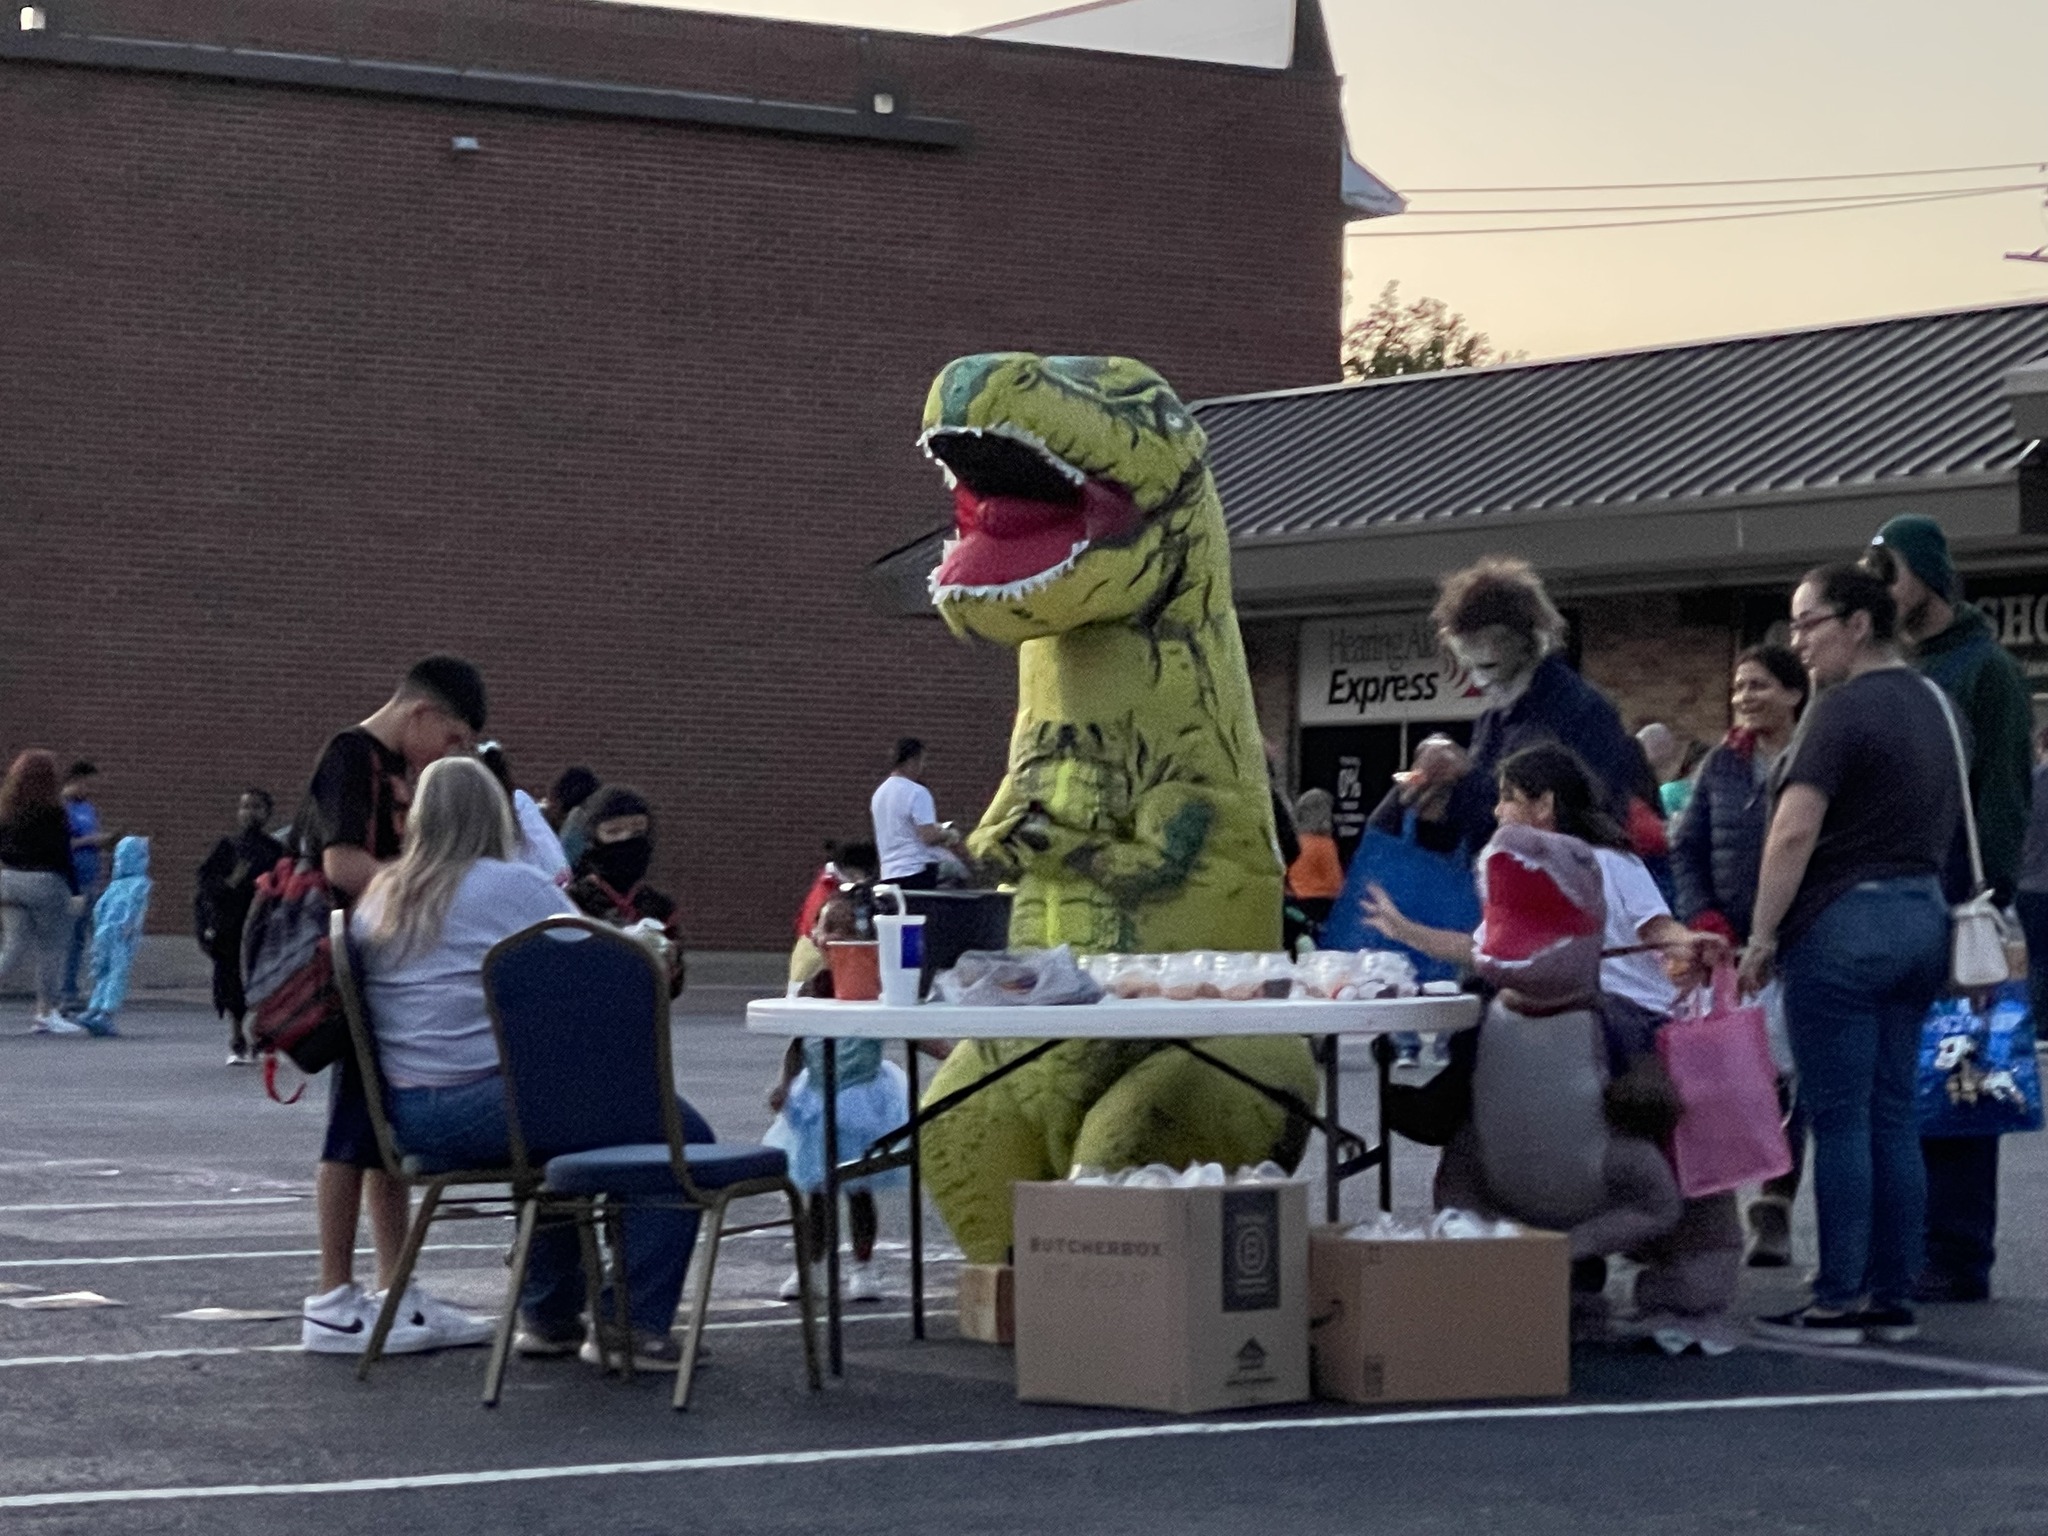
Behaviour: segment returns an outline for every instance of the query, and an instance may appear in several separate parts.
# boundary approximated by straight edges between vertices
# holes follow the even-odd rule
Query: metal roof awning
[[[1484,553],[1522,554],[1563,585],[1718,583],[1777,576],[1858,549],[1885,518],[1910,509],[1942,518],[1964,557],[1987,548],[2048,555],[2048,480],[2006,405],[2006,375],[2048,353],[2048,304],[2035,302],[1712,342],[1198,402],[1233,537],[1235,585],[1245,607],[1268,610],[1423,593],[1440,574]]]

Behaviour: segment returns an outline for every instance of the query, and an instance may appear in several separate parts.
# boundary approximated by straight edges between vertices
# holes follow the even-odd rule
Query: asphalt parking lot
[[[1363,1410],[1336,1403],[1191,1419],[1016,1403],[1007,1352],[951,1337],[944,1233],[935,1238],[933,1338],[910,1341],[902,1197],[884,1200],[885,1300],[850,1310],[848,1373],[816,1397],[803,1389],[793,1311],[773,1298],[790,1261],[779,1233],[735,1239],[722,1259],[710,1347],[688,1414],[670,1412],[665,1380],[612,1381],[574,1362],[513,1362],[500,1409],[479,1407],[483,1351],[394,1359],[359,1385],[349,1360],[300,1354],[295,1313],[314,1270],[310,1177],[320,1111],[266,1103],[251,1072],[223,1067],[219,1026],[196,1002],[144,999],[118,1042],[0,1036],[0,1303],[89,1290],[117,1304],[53,1310],[0,1306],[0,1522],[30,1532],[555,1531],[1190,1531],[1300,1528],[1387,1531],[2048,1531],[2048,1247],[2039,1213],[2048,1167],[2038,1136],[2008,1143],[1999,1299],[1984,1307],[1928,1309],[1916,1344],[1831,1355],[1758,1345],[1717,1360],[1598,1345],[1574,1352],[1574,1394],[1562,1403]],[[741,990],[692,991],[676,1044],[683,1089],[727,1138],[758,1135],[780,1045],[740,1030]],[[422,1275],[436,1291],[483,1311],[500,1303],[505,1226],[481,1222],[438,1226]],[[1430,1154],[1411,1147],[1397,1165],[1399,1203],[1423,1205]],[[1749,1277],[1746,1307],[1790,1304],[1797,1274]],[[203,1307],[286,1313],[282,1318],[214,1322],[177,1316]],[[1346,1203],[1363,1215],[1372,1181],[1358,1180]],[[1369,1101],[1361,1060],[1349,1102]]]

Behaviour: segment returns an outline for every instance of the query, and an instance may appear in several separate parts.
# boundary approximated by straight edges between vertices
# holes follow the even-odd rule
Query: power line
[[[1451,229],[1399,230],[1360,229],[1347,231],[1347,237],[1376,240],[1506,234],[1522,234],[1651,227],[1873,210],[1979,197],[2013,189],[2001,188],[1938,192],[1816,207],[1783,208],[1739,213],[1696,215],[1660,219],[1600,221],[1582,223]]]
[[[1945,176],[2025,169],[2048,169],[2048,159],[2020,162],[1931,169],[1814,175],[1636,183],[1470,187],[1429,187],[1405,189],[1409,195],[1445,195],[1595,192],[1642,190],[1665,190],[1725,186],[1781,185],[1811,183]]]
[[[1689,202],[1582,205],[1518,208],[1432,209],[1407,209],[1404,217],[1499,217],[1612,212],[1634,212],[1789,206],[1802,206],[1825,212],[1825,205],[1850,204],[1878,207],[1893,201],[1910,201],[1934,194],[1903,189],[1895,192],[1873,193],[1849,193],[1789,198],[1733,199]],[[1989,194],[1998,192],[2042,189],[2048,183],[2031,182],[1978,188],[1944,189],[1943,196],[1950,192],[1975,192]]]

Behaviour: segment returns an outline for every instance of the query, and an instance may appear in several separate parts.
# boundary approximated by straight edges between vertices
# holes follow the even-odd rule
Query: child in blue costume
[[[86,1012],[77,1020],[85,1029],[98,1036],[116,1036],[115,1018],[126,997],[133,960],[143,933],[152,886],[148,876],[149,846],[147,838],[126,835],[115,847],[112,880],[95,907],[92,970],[95,982]]]
[[[769,1098],[770,1107],[780,1112],[762,1141],[787,1152],[791,1180],[805,1193],[809,1249],[815,1263],[823,1261],[826,1220],[823,1198],[825,1165],[822,1041],[792,1041],[784,1061],[781,1078]],[[873,1141],[904,1124],[909,1114],[906,1073],[896,1064],[885,1060],[878,1040],[850,1039],[839,1042],[836,1057],[837,1160],[844,1162],[860,1156]],[[897,1170],[844,1185],[853,1258],[844,1292],[850,1302],[881,1299],[871,1262],[879,1224],[872,1190],[906,1183],[907,1173]],[[821,954],[829,940],[854,938],[857,918],[853,902],[844,895],[831,898],[821,910],[809,936]],[[799,995],[832,997],[830,970],[820,971],[805,983]],[[794,1270],[780,1291],[785,1301],[798,1295],[798,1278]]]

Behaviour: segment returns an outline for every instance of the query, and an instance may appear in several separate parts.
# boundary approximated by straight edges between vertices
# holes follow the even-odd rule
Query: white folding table
[[[1481,1004],[1475,996],[1457,995],[1355,1001],[1106,999],[1092,1005],[978,1007],[931,1003],[910,1007],[812,998],[753,1001],[746,1010],[751,1033],[821,1039],[825,1164],[827,1314],[831,1370],[843,1375],[842,1319],[838,1251],[838,1195],[842,1181],[905,1167],[909,1170],[913,1335],[924,1337],[922,1208],[918,1158],[922,1125],[1067,1039],[1153,1040],[1182,1049],[1265,1094],[1325,1134],[1326,1219],[1336,1221],[1342,1180],[1377,1167],[1381,1208],[1392,1205],[1391,1139],[1385,1113],[1391,1054],[1383,1038],[1394,1033],[1462,1030],[1478,1022]],[[837,1042],[844,1039],[904,1040],[911,1118],[850,1162],[837,1158]],[[1204,1037],[1293,1036],[1318,1038],[1325,1076],[1323,1112],[1248,1076],[1199,1047]],[[917,1039],[998,1039],[1042,1042],[952,1095],[921,1107]],[[1378,1140],[1371,1146],[1339,1124],[1339,1040],[1343,1036],[1374,1036],[1380,1105]]]

